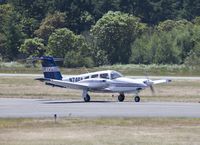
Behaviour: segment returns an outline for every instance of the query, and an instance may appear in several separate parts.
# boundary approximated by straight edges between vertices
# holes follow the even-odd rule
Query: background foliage
[[[32,56],[50,55],[64,58],[64,65],[68,67],[95,66],[110,64],[126,64],[130,63],[139,64],[185,64],[190,66],[199,67],[200,57],[200,1],[196,0],[182,0],[180,1],[174,0],[86,0],[13,0],[0,0],[0,56],[2,61],[9,61]]]

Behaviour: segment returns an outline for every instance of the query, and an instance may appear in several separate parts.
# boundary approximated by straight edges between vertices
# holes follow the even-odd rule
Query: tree
[[[39,26],[38,21],[37,20],[33,18],[25,17],[21,16],[20,23],[22,26],[22,31],[26,36],[26,38],[33,38],[34,36],[34,32]]]
[[[194,30],[193,26],[188,25],[188,26],[183,27],[178,29],[173,29],[173,32],[175,36],[176,34],[176,38],[177,48],[178,46],[181,50],[181,55],[182,63],[183,63],[185,58],[187,57],[189,53],[193,48],[195,44],[194,42],[194,38],[193,34],[194,36],[193,28]]]
[[[9,4],[13,5],[14,6],[16,11],[22,15],[27,18],[33,18],[39,21],[43,19],[48,12],[48,7],[50,7],[50,2],[51,4],[52,0],[47,1],[45,0],[27,0],[29,1],[25,0],[7,0]]]
[[[192,67],[200,68],[200,44],[199,44],[192,50],[191,51],[188,55],[188,56],[185,60],[185,62],[184,62],[187,66]]]
[[[108,56],[109,61],[111,64],[118,63],[128,63],[131,52],[131,44],[135,39],[146,27],[144,24],[140,23],[140,19],[131,15],[119,12],[114,12],[110,11],[102,17],[91,30],[92,34],[97,38],[97,42],[100,49],[104,50]]]
[[[5,56],[6,52],[5,53],[6,49],[6,36],[2,33],[0,33],[0,57],[3,58],[1,57]]]
[[[27,57],[33,56],[37,56],[39,57],[43,55],[45,51],[45,47],[43,43],[44,40],[36,37],[37,38],[30,39],[26,39],[23,44],[22,44],[20,48],[20,52],[24,53],[25,54],[29,56]]]
[[[83,51],[75,51],[73,50],[67,53],[66,54],[64,60],[64,65],[67,67],[73,67],[71,68],[78,67],[90,67],[94,66],[94,64],[91,56],[87,55],[85,55]]]
[[[12,60],[16,58],[19,52],[18,51],[19,47],[21,44],[25,36],[23,32],[22,31],[22,26],[20,23],[20,15],[15,11],[13,6],[9,4],[3,4],[5,5],[0,5],[0,17],[2,21],[0,21],[0,33],[1,33],[6,37],[6,41],[4,47],[4,53],[3,58],[7,59]]]
[[[194,30],[193,36],[192,38],[194,42],[194,46],[187,55],[186,59],[185,60],[185,64],[189,66],[194,66],[192,67],[200,68],[200,37],[199,39],[200,31],[200,26],[196,25],[198,26],[195,26],[193,32]]]
[[[76,40],[77,42],[77,38],[76,36],[73,32],[66,28],[63,28],[55,30],[55,32],[50,35],[48,42],[48,52],[50,55],[54,55],[55,56],[64,58],[65,54],[69,51],[77,49],[75,47]]]
[[[49,36],[57,29],[68,27],[68,29],[77,34],[82,34],[91,30],[93,37],[91,41],[87,44],[96,66],[97,65],[120,63],[128,63],[129,59],[133,63],[149,63],[155,61],[145,53],[151,51],[154,56],[157,48],[161,49],[161,46],[165,47],[164,40],[161,42],[160,34],[173,35],[174,40],[170,39],[166,42],[171,41],[173,49],[173,52],[177,47],[181,52],[181,63],[183,63],[185,58],[187,58],[196,46],[199,39],[198,29],[194,28],[200,25],[200,0],[143,0],[65,0],[0,0],[0,52],[4,60],[12,60],[20,57],[22,52],[19,52],[20,45],[24,42],[24,39],[38,37],[44,39],[44,46],[48,45]],[[141,37],[143,30],[146,30],[146,26],[140,22],[146,23],[153,28],[151,34],[145,34]],[[77,57],[73,48],[73,56]],[[83,55],[82,53],[76,53],[78,54]],[[192,20],[193,23],[188,22]],[[91,29],[94,24],[95,26]]]
[[[36,36],[41,38],[44,39],[46,45],[49,37],[55,29],[62,28],[65,26],[65,13],[57,12],[53,13],[55,14],[48,14],[42,22],[39,28],[40,29],[38,29],[34,32],[36,35]]]
[[[167,32],[163,31],[158,31],[150,30],[146,33],[145,33],[140,37],[136,39],[132,46],[132,54],[130,58],[130,62],[132,63],[141,64],[149,64],[153,63],[160,64],[179,64],[183,62],[182,56],[183,50],[182,45],[178,45],[178,41],[182,41],[184,43],[185,40],[182,38],[185,38],[177,35],[177,31],[171,31]],[[184,48],[186,45],[185,43],[185,46],[183,45]]]
[[[129,63],[140,64],[149,64],[153,62],[153,43],[156,43],[155,38],[154,40],[155,35],[153,35],[153,36],[148,33],[150,32],[146,33],[145,33],[140,37],[136,39],[131,47],[131,56],[129,62]]]
[[[109,64],[108,60],[108,56],[105,51],[106,50],[103,50],[98,47],[96,38],[93,35],[92,36],[90,32],[85,32],[82,34],[84,37],[86,42],[91,49],[91,52],[90,53],[94,62],[95,67],[96,66],[107,65]]]
[[[196,18],[192,20],[194,24],[199,25],[200,25],[200,16],[196,16],[198,17],[194,17]]]
[[[190,20],[194,19],[196,16],[200,16],[200,1],[198,0],[191,0],[193,1],[189,0],[184,0],[184,9],[187,13],[187,19]]]
[[[69,10],[67,14],[67,19],[69,22],[69,28],[74,32],[78,34],[81,34],[81,32],[87,31],[92,27],[90,26],[95,24],[95,15],[93,11],[94,11],[94,1],[92,0],[77,0],[75,1],[71,1],[71,3],[69,5]]]
[[[92,58],[90,54],[91,51],[89,47],[82,36],[78,35],[75,35],[73,32],[66,28],[60,28],[62,29],[56,29],[54,33],[53,32],[49,38],[48,45],[48,54],[54,56],[58,57],[65,58],[64,64],[68,67],[73,67],[84,66],[92,66],[93,64]]]
[[[158,31],[164,31],[169,32],[167,31],[172,31],[173,28],[177,26],[177,25],[176,21],[172,20],[166,20],[164,21],[159,23],[159,25],[157,27]]]
[[[155,63],[160,64],[180,64],[182,62],[181,59],[181,52],[180,48],[177,47],[176,42],[176,36],[172,35],[174,34],[170,32],[167,33],[163,32],[164,33],[159,33],[158,35],[159,39],[159,43],[157,45],[154,61]]]
[[[174,20],[166,20],[162,22],[161,21],[157,27],[158,32],[159,31],[163,31],[168,32],[176,29],[180,29],[182,30],[186,27],[192,27],[192,23],[184,19],[176,21]]]
[[[193,47],[189,50],[191,51],[187,53],[185,61],[185,64],[189,66],[192,66],[200,68],[200,36],[199,38],[200,34],[200,28],[199,24],[198,24],[194,26],[192,31],[191,38],[192,42],[193,40]]]
[[[168,34],[172,36],[174,38],[171,41],[172,45],[174,42],[174,47],[177,47],[181,52],[180,54],[181,58],[181,62],[179,63],[183,63],[184,59],[186,58],[188,54],[194,46],[193,37],[193,25],[192,23],[188,21],[183,19],[184,20],[173,21],[175,20],[167,20],[159,23],[159,25],[157,27],[158,32],[161,34]]]

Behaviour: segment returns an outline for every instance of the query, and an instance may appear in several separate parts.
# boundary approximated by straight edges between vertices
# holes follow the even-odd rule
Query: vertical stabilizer
[[[49,56],[44,56],[39,59],[42,61],[42,66],[44,77],[45,78],[55,79],[58,80],[62,80],[62,76],[60,71],[55,62],[54,58]]]

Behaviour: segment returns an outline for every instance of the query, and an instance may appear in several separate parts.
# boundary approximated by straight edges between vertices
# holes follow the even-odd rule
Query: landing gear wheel
[[[125,95],[124,94],[120,94],[118,97],[118,100],[119,102],[123,102],[125,98]]]
[[[134,98],[135,102],[140,102],[140,98],[141,97],[137,96]]]
[[[90,96],[87,94],[84,98],[85,103],[86,102],[90,102]]]

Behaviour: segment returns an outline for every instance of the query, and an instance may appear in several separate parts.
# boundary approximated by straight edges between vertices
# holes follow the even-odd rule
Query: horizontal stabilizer
[[[63,61],[63,58],[60,58],[50,57],[49,58],[44,56],[40,57],[34,57],[26,59],[27,60],[33,61],[42,60],[49,60],[47,59],[51,60],[51,58],[53,58],[54,61]]]
[[[48,78],[37,78],[34,80],[42,81],[40,82],[50,81],[50,79]]]

